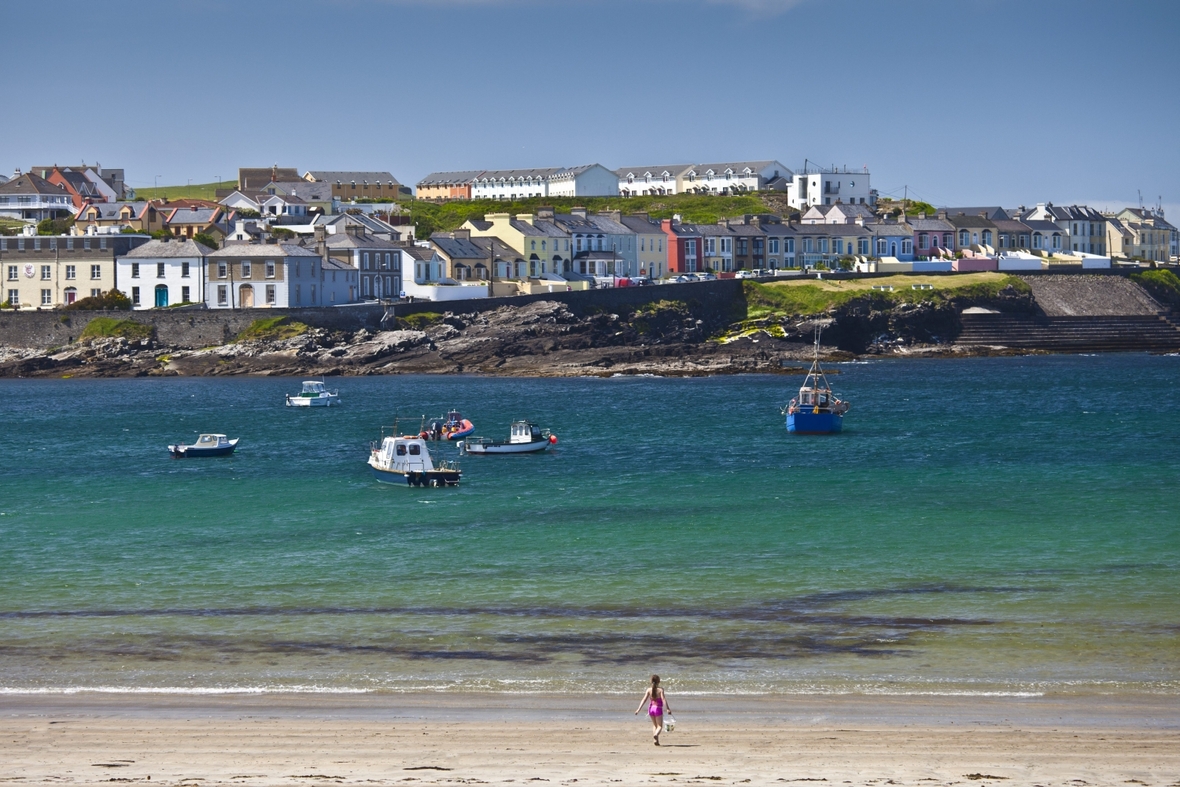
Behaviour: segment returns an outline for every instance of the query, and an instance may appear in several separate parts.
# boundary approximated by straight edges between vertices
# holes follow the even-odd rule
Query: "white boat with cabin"
[[[489,438],[477,437],[464,439],[460,446],[461,453],[476,455],[540,453],[547,450],[558,442],[557,437],[548,430],[544,430],[526,419],[512,422],[508,441],[496,441]]]
[[[327,391],[325,381],[303,381],[301,393],[294,396],[287,394],[286,399],[286,407],[325,407],[336,406],[340,404],[339,391]]]
[[[435,462],[430,452],[427,441],[419,435],[397,435],[395,425],[393,435],[386,435],[383,430],[381,440],[372,443],[368,463],[374,476],[381,482],[420,487],[455,486],[460,482],[461,470],[458,463],[446,461]]]

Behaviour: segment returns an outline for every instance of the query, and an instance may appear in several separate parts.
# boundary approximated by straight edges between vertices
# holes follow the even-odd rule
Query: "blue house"
[[[864,225],[872,231],[872,256],[879,258],[891,257],[900,262],[911,262],[915,260],[913,245],[914,230],[910,225],[904,222],[885,222]]]

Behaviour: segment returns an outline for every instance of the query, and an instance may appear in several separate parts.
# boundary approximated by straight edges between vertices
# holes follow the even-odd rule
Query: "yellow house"
[[[496,237],[520,254],[522,261],[514,264],[503,261],[497,261],[497,270],[493,271],[493,278],[519,280],[544,277],[548,274],[561,274],[568,271],[571,258],[569,234],[547,219],[537,219],[531,214],[520,214],[515,216],[505,213],[485,214],[484,220],[470,219],[461,227],[475,238]],[[508,270],[510,265],[517,270]]]
[[[143,235],[116,234],[99,236],[64,236],[0,237],[0,276],[2,284],[0,301],[21,309],[51,309],[66,306],[84,298],[99,296],[116,288],[116,258],[151,239]]]

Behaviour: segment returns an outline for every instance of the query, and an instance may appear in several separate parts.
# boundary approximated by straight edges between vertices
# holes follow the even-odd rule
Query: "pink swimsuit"
[[[649,707],[649,716],[655,717],[663,715],[663,701],[662,697],[653,697]]]

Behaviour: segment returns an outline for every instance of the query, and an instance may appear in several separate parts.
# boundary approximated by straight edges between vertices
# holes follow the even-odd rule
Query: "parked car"
[[[683,283],[690,282],[694,282],[698,280],[696,275],[691,273],[685,273],[677,276],[673,279],[674,282]]]
[[[698,281],[713,281],[717,279],[717,276],[711,272],[704,272],[696,274]]]
[[[757,275],[756,271],[746,269],[742,269],[735,272],[735,278],[740,279],[755,278]]]

